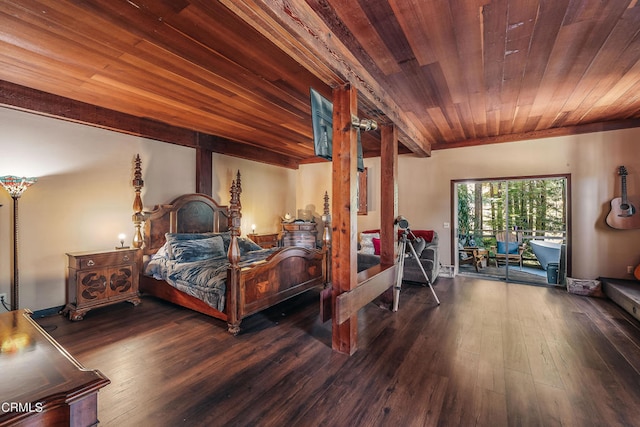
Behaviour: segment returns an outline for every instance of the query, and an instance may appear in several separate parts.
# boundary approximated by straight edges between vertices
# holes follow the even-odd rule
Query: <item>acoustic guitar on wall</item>
[[[621,179],[621,197],[618,197],[611,200],[611,209],[606,219],[607,224],[613,228],[620,229],[633,229],[640,228],[640,214],[637,213],[636,208],[629,199],[627,195],[627,189],[626,178],[628,174],[626,168],[623,166],[619,166],[618,173]]]

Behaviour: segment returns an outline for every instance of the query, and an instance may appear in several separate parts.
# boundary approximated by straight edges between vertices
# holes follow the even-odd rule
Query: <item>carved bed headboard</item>
[[[143,186],[141,162],[140,156],[136,154],[133,185],[135,189],[135,196],[133,206],[134,213],[132,219],[136,230],[133,243],[134,248],[142,248],[144,255],[153,255],[165,244],[165,233],[198,233],[230,231],[232,235],[229,252],[229,260],[235,265],[239,257],[237,238],[240,234],[241,205],[240,201],[241,185],[240,171],[237,172],[236,178],[232,183],[230,191],[231,197],[230,206],[221,206],[208,195],[197,193],[188,194],[177,197],[171,203],[155,206],[152,211],[142,212],[141,190]],[[144,237],[140,230],[144,223]]]
[[[169,204],[159,205],[149,212],[145,212],[145,216],[143,240],[143,250],[145,255],[153,254],[165,244],[165,233],[200,233],[229,231],[228,220],[229,215],[227,206],[220,206],[209,196],[202,194],[186,194],[175,199]]]

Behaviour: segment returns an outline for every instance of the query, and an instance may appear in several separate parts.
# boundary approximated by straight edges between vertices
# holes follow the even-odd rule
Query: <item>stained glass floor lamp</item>
[[[0,183],[9,193],[13,200],[13,274],[11,292],[11,310],[19,310],[19,283],[18,260],[18,200],[27,188],[36,182],[38,178],[31,178],[11,176],[1,176]]]

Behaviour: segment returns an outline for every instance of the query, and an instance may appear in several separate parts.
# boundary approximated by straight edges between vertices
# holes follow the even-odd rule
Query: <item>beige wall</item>
[[[639,128],[607,132],[446,150],[433,151],[432,158],[417,158],[409,156],[399,156],[399,213],[407,217],[413,229],[435,229],[440,235],[441,260],[443,264],[451,264],[451,229],[444,229],[444,222],[451,222],[451,180],[463,179],[553,174],[571,174],[572,187],[573,257],[573,276],[581,278],[612,277],[631,278],[626,272],[626,266],[640,264],[640,230],[613,230],[603,222],[609,211],[611,198],[620,196],[620,182],[617,172],[618,166],[625,165],[629,173],[628,180],[629,194],[640,194],[640,158],[638,154]],[[369,174],[369,215],[357,217],[359,230],[379,228],[380,206],[380,158],[365,159]],[[327,184],[319,181],[317,175],[330,176],[330,166],[318,171],[319,166],[304,166],[300,167],[299,189],[317,194]]]
[[[256,224],[256,233],[271,233],[280,231],[281,218],[288,212],[296,212],[296,171],[289,169],[255,162],[223,155],[214,155],[213,164],[214,175],[213,190],[214,198],[227,204],[230,197],[229,189],[237,171],[241,171],[242,191],[241,199],[242,205],[242,235],[251,234],[251,225]]]
[[[142,157],[145,186],[142,195],[146,209],[195,190],[195,150],[52,119],[0,107],[0,175],[36,176],[40,180],[19,199],[20,306],[36,310],[63,305],[65,301],[66,252],[109,249],[118,244],[117,235],[124,232],[130,237],[133,232],[131,221],[133,159],[138,152]],[[443,224],[451,221],[450,182],[454,179],[570,173],[572,177],[573,208],[573,277],[590,278],[601,276],[627,277],[626,266],[640,263],[640,230],[623,231],[610,229],[604,223],[611,198],[619,196],[618,166],[625,165],[629,173],[628,184],[630,194],[640,194],[640,161],[636,152],[640,130],[631,129],[594,134],[457,149],[434,151],[431,158],[421,159],[401,155],[399,177],[399,212],[410,220],[413,229],[432,228],[439,231],[443,263],[450,263],[450,230],[444,229]],[[280,216],[287,212],[296,215],[298,209],[308,209],[321,215],[324,192],[331,194],[331,164],[327,162],[302,166],[296,171],[220,155],[213,155],[213,196],[223,204],[229,203],[228,188],[238,169],[242,172],[243,234],[249,233],[251,224],[256,224],[258,232],[278,232]],[[4,189],[0,191],[0,249],[0,292],[10,294],[11,268],[12,201]],[[380,165],[378,158],[364,160],[369,172],[369,215],[358,217],[359,230],[379,227],[379,205]]]
[[[145,209],[170,201],[179,195],[195,191],[195,150],[12,110],[0,107],[0,175],[36,176],[39,181],[26,191],[19,202],[19,249],[20,307],[36,310],[59,306],[65,303],[66,252],[112,249],[118,244],[118,233],[126,233],[128,241],[134,233],[131,218],[134,193],[131,183],[133,176],[133,161],[137,153],[141,155],[145,186],[142,193]],[[256,223],[258,232],[277,231],[280,215],[287,210],[295,210],[295,171],[214,154],[213,197],[222,204],[228,204],[230,183],[239,168],[243,178],[243,233],[249,232],[251,223]],[[12,201],[7,192],[0,188],[0,262],[0,292],[10,294],[12,266],[11,259]]]

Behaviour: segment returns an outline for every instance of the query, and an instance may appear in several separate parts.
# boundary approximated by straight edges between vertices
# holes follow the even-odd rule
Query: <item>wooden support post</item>
[[[381,130],[381,221],[380,227],[381,231],[381,264],[391,264],[396,261],[397,239],[396,227],[394,225],[394,221],[398,214],[398,186],[397,182],[398,172],[398,143],[397,130],[394,125],[382,125]]]
[[[209,135],[197,133],[196,138],[196,187],[196,193],[205,194],[209,196],[212,196],[213,189],[212,152],[209,148],[204,148],[213,144],[215,138]]]
[[[397,182],[398,170],[398,143],[397,130],[395,125],[382,125],[381,130],[381,217],[380,232],[381,237],[380,260],[382,265],[392,264],[397,261],[397,229],[394,225],[394,221],[398,214],[398,186]],[[381,297],[380,301],[386,304],[391,304],[393,300],[393,288],[390,287]]]
[[[357,287],[357,258],[356,254],[357,244],[357,202],[356,198],[357,162],[357,133],[351,124],[351,115],[357,115],[357,91],[349,85],[333,90],[333,144],[332,163],[333,167],[332,182],[332,246],[337,249],[332,252],[332,311],[336,313],[336,298],[341,294]],[[332,348],[340,353],[353,354],[357,349],[357,312],[341,324],[337,322],[336,315],[332,316]]]

